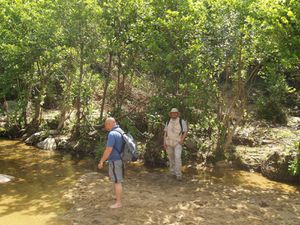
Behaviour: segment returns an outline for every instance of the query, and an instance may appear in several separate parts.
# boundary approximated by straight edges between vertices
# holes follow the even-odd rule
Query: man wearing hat
[[[182,180],[182,174],[181,169],[182,163],[181,159],[182,147],[184,141],[187,135],[187,130],[188,132],[186,121],[180,118],[180,114],[177,108],[172,108],[169,114],[170,119],[166,124],[164,131],[164,147],[166,150],[168,155],[170,170],[171,175],[175,175],[178,180]]]

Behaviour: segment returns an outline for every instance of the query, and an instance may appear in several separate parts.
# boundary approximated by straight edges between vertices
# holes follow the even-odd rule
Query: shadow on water
[[[35,223],[42,224],[51,224],[50,220],[62,214],[68,209],[68,205],[62,200],[63,196],[67,192],[70,185],[74,184],[83,171],[92,169],[92,163],[85,160],[72,161],[69,155],[62,155],[51,152],[42,151],[35,148],[27,146],[20,142],[16,141],[12,141],[0,140],[0,174],[7,174],[15,177],[14,181],[0,185],[0,224],[19,224],[20,220],[25,224]],[[52,224],[64,224],[60,221],[59,223],[52,222]]]

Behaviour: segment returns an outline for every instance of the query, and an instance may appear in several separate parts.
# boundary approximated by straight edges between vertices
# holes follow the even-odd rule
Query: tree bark
[[[103,115],[107,93],[108,88],[110,79],[112,67],[112,52],[110,52],[109,55],[108,70],[106,76],[105,74],[106,79],[105,80],[103,96],[102,101],[100,115],[100,121],[102,121],[103,117]]]
[[[79,135],[80,133],[81,115],[81,95],[82,85],[84,70],[83,71],[84,61],[84,55],[83,57],[84,51],[84,45],[82,41],[80,44],[80,72],[79,76],[78,91],[76,101],[76,134]]]

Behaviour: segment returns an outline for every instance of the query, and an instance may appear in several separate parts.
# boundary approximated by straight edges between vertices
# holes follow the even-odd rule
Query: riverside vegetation
[[[138,139],[144,164],[155,167],[165,165],[166,156],[162,146],[162,132],[169,110],[173,107],[179,108],[183,117],[189,121],[189,133],[184,152],[184,161],[197,165],[226,164],[260,171],[269,178],[284,181],[300,182],[299,136],[300,98],[299,88],[300,84],[300,2],[296,0],[174,0],[142,0],[114,1],[78,0],[36,1],[0,0],[0,73],[1,135],[13,138],[22,137],[25,142],[42,148],[68,151],[74,154],[99,157],[105,143],[105,134],[101,129],[102,120],[108,115],[116,117],[122,126]]]

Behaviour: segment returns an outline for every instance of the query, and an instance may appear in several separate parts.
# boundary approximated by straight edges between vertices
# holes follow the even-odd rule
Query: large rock
[[[237,135],[233,137],[232,142],[235,145],[241,145],[253,147],[257,145],[256,141],[251,137],[246,137]]]
[[[46,138],[47,137],[47,133],[44,131],[39,132],[35,133],[25,140],[25,143],[31,145],[33,145],[40,142]]]
[[[0,137],[6,137],[6,132],[5,128],[4,128],[0,126]]]
[[[56,150],[57,146],[55,139],[56,138],[50,137],[47,138],[43,141],[38,143],[37,146],[39,148],[46,150]]]
[[[59,133],[59,131],[57,130],[49,130],[48,134],[51,135],[58,135]]]
[[[19,125],[12,125],[8,127],[6,127],[6,136],[13,139],[13,138],[17,138],[20,137],[21,134]]]
[[[263,175],[270,179],[278,181],[287,182],[299,182],[300,180],[299,176],[293,176],[289,173],[288,169],[289,167],[289,163],[293,160],[295,156],[292,154],[286,154],[277,152],[273,152],[272,154],[268,156],[266,160],[262,162],[261,167],[261,171]]]
[[[62,151],[69,151],[73,148],[72,147],[68,140],[66,139],[68,138],[56,138],[56,142],[58,143],[57,146],[57,150]]]
[[[0,129],[2,127],[3,129],[6,125],[7,121],[7,117],[0,114]]]
[[[12,180],[13,179],[15,178],[12,176],[7,175],[3,174],[0,174],[0,183],[6,183]]]

